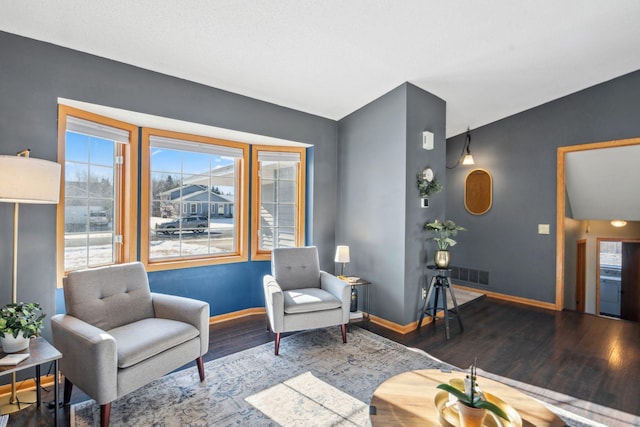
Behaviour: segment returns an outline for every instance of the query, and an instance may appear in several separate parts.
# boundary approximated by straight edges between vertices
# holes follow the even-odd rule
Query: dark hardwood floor
[[[479,367],[490,372],[640,416],[640,323],[610,319],[570,312],[557,312],[489,298],[466,304],[461,310],[465,329],[460,334],[456,322],[452,322],[451,339],[446,341],[441,321],[404,335],[399,334],[374,324],[370,325],[370,331],[408,346],[422,349],[439,359],[465,369],[477,356]],[[208,361],[274,340],[265,330],[265,316],[257,315],[212,325],[210,333],[210,348],[204,359]],[[43,426],[52,424],[52,412],[44,405],[39,409],[32,406],[10,417],[9,426]],[[79,402],[88,398],[80,391],[74,390],[71,402]],[[61,413],[63,426],[69,426],[69,409],[65,408]],[[42,395],[45,402],[53,399],[53,392],[49,390]]]

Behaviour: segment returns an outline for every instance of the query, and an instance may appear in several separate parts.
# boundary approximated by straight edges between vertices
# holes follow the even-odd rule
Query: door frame
[[[565,189],[566,185],[565,176],[565,158],[566,154],[571,152],[636,145],[640,145],[640,138],[628,138],[630,139],[615,140],[576,145],[568,146],[562,146],[557,148],[557,173],[556,204],[556,288],[555,309],[559,311],[563,310],[564,306],[564,285],[565,263],[565,216],[566,206]]]

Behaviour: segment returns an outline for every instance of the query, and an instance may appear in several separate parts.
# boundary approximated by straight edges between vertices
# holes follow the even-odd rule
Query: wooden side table
[[[382,383],[376,390],[372,398],[370,411],[372,426],[436,426],[441,425],[435,402],[436,393],[442,391],[435,386],[442,383],[447,383],[454,378],[464,379],[466,372],[442,372],[436,369],[429,369],[406,372],[395,376]],[[477,382],[483,390],[496,396],[516,410],[522,419],[522,426],[559,427],[566,425],[561,419],[539,402],[519,391],[501,383],[485,378],[477,377]]]
[[[54,401],[55,405],[54,414],[54,425],[58,427],[58,418],[59,403],[58,399],[59,393],[59,386],[58,381],[59,371],[58,360],[62,358],[62,354],[42,337],[38,337],[30,340],[28,351],[30,355],[28,358],[16,365],[0,366],[0,376],[17,372],[33,367],[35,367],[36,393],[36,402],[37,406],[41,406],[41,390],[40,386],[41,376],[41,365],[51,362],[54,362]],[[0,352],[0,357],[5,357],[5,353]]]

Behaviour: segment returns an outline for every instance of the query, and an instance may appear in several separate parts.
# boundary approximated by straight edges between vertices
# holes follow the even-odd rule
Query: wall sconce
[[[341,268],[341,272],[339,276],[340,278],[344,277],[344,271],[345,263],[349,263],[350,261],[349,247],[344,245],[339,245],[336,249],[335,257],[334,261],[342,264]]]
[[[456,167],[461,163],[464,165],[474,165],[475,163],[473,157],[470,152],[471,137],[469,127],[465,137],[465,142],[461,153],[455,165],[450,167],[448,165],[446,169],[452,169]]]
[[[612,226],[618,228],[623,227],[627,225],[627,221],[621,220],[612,220],[611,223]]]
[[[471,138],[469,129],[468,128],[466,135],[465,145],[466,147],[466,154],[462,162],[463,165],[474,165],[475,163],[473,157],[470,152],[470,146]]]

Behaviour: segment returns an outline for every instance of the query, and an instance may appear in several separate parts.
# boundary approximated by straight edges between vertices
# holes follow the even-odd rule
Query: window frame
[[[117,244],[115,264],[124,263],[134,261],[137,257],[137,242],[138,158],[138,127],[132,124],[124,122],[82,110],[63,104],[58,104],[58,161],[61,165],[60,203],[57,205],[56,218],[56,286],[61,289],[63,279],[68,272],[64,269],[65,252],[64,248],[65,240],[65,189],[66,141],[67,119],[70,116],[124,130],[129,133],[129,144],[121,144],[122,166],[116,168],[116,181],[113,186],[118,186],[116,202],[116,212],[120,220],[114,223],[114,234],[122,237],[122,242]]]
[[[295,241],[296,247],[304,246],[305,242],[306,208],[306,153],[307,149],[303,147],[260,145],[252,145],[252,190],[251,211],[252,215],[251,228],[251,256],[252,260],[271,260],[271,250],[267,250],[259,248],[260,211],[261,199],[261,190],[260,164],[258,157],[259,152],[263,151],[267,152],[292,153],[296,153],[300,155],[300,160],[297,170],[297,177],[298,187],[296,190],[296,197],[297,199],[295,217],[296,222]]]
[[[140,260],[146,267],[147,271],[158,271],[221,264],[243,262],[248,261],[247,246],[249,198],[249,144],[197,135],[151,128],[141,127],[141,171],[140,180],[141,184],[140,205]],[[158,260],[151,260],[149,248],[150,238],[151,159],[150,136],[157,136],[199,143],[216,145],[234,148],[242,150],[242,155],[240,159],[235,184],[240,194],[234,195],[235,203],[234,212],[237,216],[236,245],[236,252],[219,255],[206,255]],[[190,209],[183,202],[181,211],[189,213]]]

